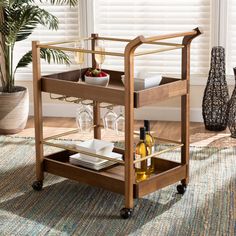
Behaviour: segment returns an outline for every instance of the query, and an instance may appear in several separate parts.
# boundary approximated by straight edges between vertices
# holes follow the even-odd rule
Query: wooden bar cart
[[[41,44],[37,41],[32,42],[33,58],[34,98],[35,130],[36,160],[36,180],[32,186],[34,190],[41,190],[43,186],[44,172],[46,172],[71,179],[119,193],[125,195],[125,206],[120,212],[121,218],[128,218],[132,215],[132,211],[134,206],[134,198],[138,198],[181,180],[181,184],[177,186],[178,192],[183,194],[189,181],[189,91],[190,69],[190,46],[192,39],[201,34],[200,30],[197,28],[192,31],[151,37],[147,38],[139,36],[132,40],[102,37],[94,34],[86,40],[91,41],[91,49],[82,49],[66,47],[61,45],[69,42]],[[101,139],[101,130],[100,111],[101,103],[107,103],[125,106],[125,142],[124,149],[115,148],[115,152],[124,154],[124,161],[112,159],[118,164],[112,167],[101,171],[97,171],[78,166],[73,165],[69,163],[69,155],[79,152],[72,146],[64,145],[49,141],[67,134],[71,132],[44,138],[43,134],[42,105],[42,92],[57,94],[68,97],[74,97],[82,99],[88,99],[93,101],[94,127],[94,138]],[[88,53],[92,54],[92,67],[96,67],[95,54],[101,54],[101,52],[95,50],[95,40],[99,39],[122,42],[126,43],[124,53],[110,52],[102,52],[106,55],[124,57],[124,72],[109,70],[104,70],[111,75],[108,87],[90,85],[83,82],[77,82],[78,71],[71,71],[45,76],[41,76],[40,62],[40,48],[51,48],[67,51]],[[134,160],[134,108],[139,108],[167,98],[181,96],[181,142],[166,140],[174,145],[164,150],[153,153],[146,157],[138,160]],[[176,49],[182,49],[182,72],[181,79],[163,77],[159,86],[139,91],[134,91],[134,57],[139,56],[166,51]],[[134,167],[135,162],[143,161],[153,156],[156,172],[148,179],[139,183],[135,182]],[[159,154],[176,149],[181,147],[181,162],[166,160],[159,158]],[[50,145],[64,149],[63,151],[44,156],[43,145]],[[136,48],[144,44],[147,44],[160,47],[159,49],[142,51],[136,52]],[[166,39],[179,38],[182,37],[182,44],[162,42]],[[112,160],[105,156],[89,153],[92,156],[107,160]],[[121,78],[121,74],[125,74],[125,85],[122,84]],[[82,69],[82,74],[85,73],[86,69]],[[154,137],[159,140],[164,140],[159,137]],[[88,154],[88,153],[80,151],[80,153]]]

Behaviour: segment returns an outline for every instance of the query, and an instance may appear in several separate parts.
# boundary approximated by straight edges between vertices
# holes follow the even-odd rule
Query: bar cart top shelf
[[[110,81],[108,86],[106,87],[90,85],[83,82],[77,83],[77,78],[79,73],[80,72],[76,70],[45,76],[42,77],[42,91],[45,92],[59,94],[68,96],[77,97],[84,99],[89,99],[100,102],[105,102],[114,104],[119,105],[124,105],[125,101],[125,88],[121,80],[121,76],[124,72],[113,71],[109,70],[103,70],[110,75]],[[155,101],[158,101],[170,98],[171,97],[182,95],[186,93],[187,85],[186,81],[174,78],[163,77],[161,82],[159,86],[154,87],[138,91],[134,91],[134,108],[136,108],[151,104]],[[87,70],[84,68],[82,74]]]
[[[42,91],[50,93],[54,93],[69,96],[79,97],[83,99],[90,99],[99,102],[109,102],[118,105],[125,105],[125,93],[129,92],[133,93],[134,98],[133,107],[136,108],[151,104],[155,101],[161,101],[176,96],[180,96],[186,94],[188,84],[184,78],[179,79],[166,77],[163,77],[159,86],[154,87],[138,91],[134,91],[133,85],[134,75],[133,77],[134,72],[130,70],[125,70],[124,72],[109,70],[103,70],[110,75],[110,81],[108,87],[89,85],[85,83],[76,83],[77,81],[78,71],[75,70],[42,77]],[[100,54],[123,57],[126,59],[128,56],[133,57],[173,50],[176,49],[183,49],[185,45],[184,39],[182,44],[163,42],[159,42],[166,39],[186,37],[190,40],[200,34],[198,27],[192,31],[151,37],[146,38],[142,36],[139,36],[132,40],[106,37],[100,37],[94,33],[94,37],[86,38],[85,40],[101,39],[111,41],[117,41],[127,43],[123,53],[111,52],[107,51],[103,52],[86,49],[80,49],[72,47],[71,44],[76,41],[55,42],[51,43],[37,44],[37,47],[42,48],[48,48],[74,52],[81,52],[95,54]],[[149,44],[153,46],[161,46],[161,48],[150,50],[135,52],[135,49],[143,44]],[[121,77],[125,73],[125,85],[122,84]],[[83,75],[87,69],[83,69],[82,73]],[[123,61],[125,65],[130,62]]]

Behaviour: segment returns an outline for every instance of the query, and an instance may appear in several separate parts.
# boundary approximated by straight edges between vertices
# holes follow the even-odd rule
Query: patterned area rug
[[[134,216],[128,220],[122,220],[119,216],[119,210],[123,207],[124,201],[123,196],[49,174],[45,175],[44,190],[40,192],[32,191],[31,184],[35,179],[34,166],[35,160],[34,139],[17,138],[0,136],[0,235],[72,235],[86,235],[91,236],[96,235],[141,235],[158,236],[207,235],[211,236],[224,235],[236,235],[236,153],[235,148],[227,148],[191,147],[191,157],[190,168],[191,180],[186,193],[182,196],[176,193],[176,184],[167,187],[136,201]],[[175,159],[179,151],[165,154],[165,158]],[[51,147],[47,147],[46,152],[54,151]]]

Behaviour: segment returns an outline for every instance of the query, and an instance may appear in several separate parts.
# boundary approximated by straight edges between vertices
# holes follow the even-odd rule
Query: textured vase
[[[202,113],[204,121],[205,127],[207,130],[216,131],[221,131],[226,129],[228,121],[228,104],[229,96],[227,84],[225,76],[225,52],[223,47],[218,46],[212,48],[211,57],[211,64],[207,84],[205,89],[204,94],[202,105]]]
[[[29,98],[28,89],[23,87],[17,86],[15,87],[16,91],[11,93],[0,92],[0,134],[12,134],[17,133],[21,131],[25,128],[28,117],[29,109]]]
[[[231,137],[236,138],[236,81],[235,83],[235,87],[232,93],[232,94],[231,98],[228,104],[229,113],[228,120],[228,126],[231,133]],[[236,80],[236,67],[232,70],[234,70],[235,82]]]

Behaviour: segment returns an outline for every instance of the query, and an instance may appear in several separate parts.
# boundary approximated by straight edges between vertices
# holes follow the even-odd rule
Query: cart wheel
[[[182,184],[178,185],[177,186],[177,190],[179,194],[184,194],[186,190],[187,186]]]
[[[123,208],[120,210],[120,214],[121,218],[126,219],[130,218],[132,216],[132,212],[133,212],[132,208]]]
[[[33,181],[32,188],[37,191],[41,191],[43,186],[43,181],[35,181],[34,183]]]

